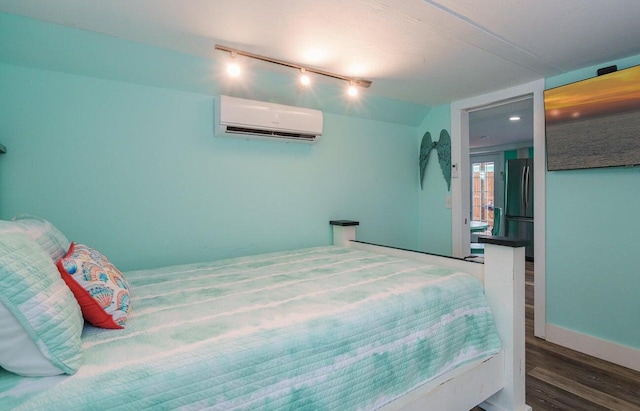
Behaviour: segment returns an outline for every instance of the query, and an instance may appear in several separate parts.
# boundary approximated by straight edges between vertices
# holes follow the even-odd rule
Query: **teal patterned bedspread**
[[[501,345],[480,282],[468,274],[412,261],[341,247],[330,246],[126,273],[131,286],[132,312],[125,330],[104,330],[86,326],[83,335],[84,363],[75,375],[40,378],[22,378],[0,369],[0,410],[116,410],[171,409],[194,410],[374,410],[449,370],[471,361],[498,353]]]

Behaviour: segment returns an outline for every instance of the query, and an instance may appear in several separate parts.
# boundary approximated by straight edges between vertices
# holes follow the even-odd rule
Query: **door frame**
[[[470,213],[470,203],[467,196],[470,190],[469,116],[470,112],[527,98],[533,97],[534,182],[534,207],[535,211],[534,228],[534,251],[535,269],[534,284],[535,288],[534,307],[535,316],[534,325],[534,334],[538,337],[544,338],[546,325],[545,234],[545,170],[546,166],[544,104],[544,79],[539,79],[525,84],[451,103],[452,171],[451,191],[452,199],[452,251],[454,256],[463,258],[469,247],[469,232],[468,217]]]

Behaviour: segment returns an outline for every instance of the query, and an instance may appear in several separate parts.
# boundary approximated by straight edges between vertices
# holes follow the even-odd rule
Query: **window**
[[[489,224],[489,233],[493,225],[493,209],[495,202],[495,163],[492,161],[485,161],[483,162],[472,162],[472,185],[471,220],[486,222]]]

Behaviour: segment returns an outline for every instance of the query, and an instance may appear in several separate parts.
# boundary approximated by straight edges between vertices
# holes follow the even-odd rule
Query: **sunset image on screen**
[[[552,89],[546,90],[544,94],[546,134],[547,167],[548,171],[640,165],[640,66],[631,68]]]
[[[569,121],[622,112],[640,110],[640,66],[598,77],[549,90],[545,91],[545,108],[547,124]]]

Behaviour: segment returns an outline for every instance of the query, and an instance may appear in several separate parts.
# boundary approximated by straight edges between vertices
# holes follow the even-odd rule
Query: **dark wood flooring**
[[[526,272],[526,378],[526,401],[536,411],[558,410],[585,411],[613,410],[618,411],[640,411],[640,373],[542,340],[533,336],[534,301],[534,263],[527,261]],[[481,407],[476,407],[473,411],[481,411]]]

